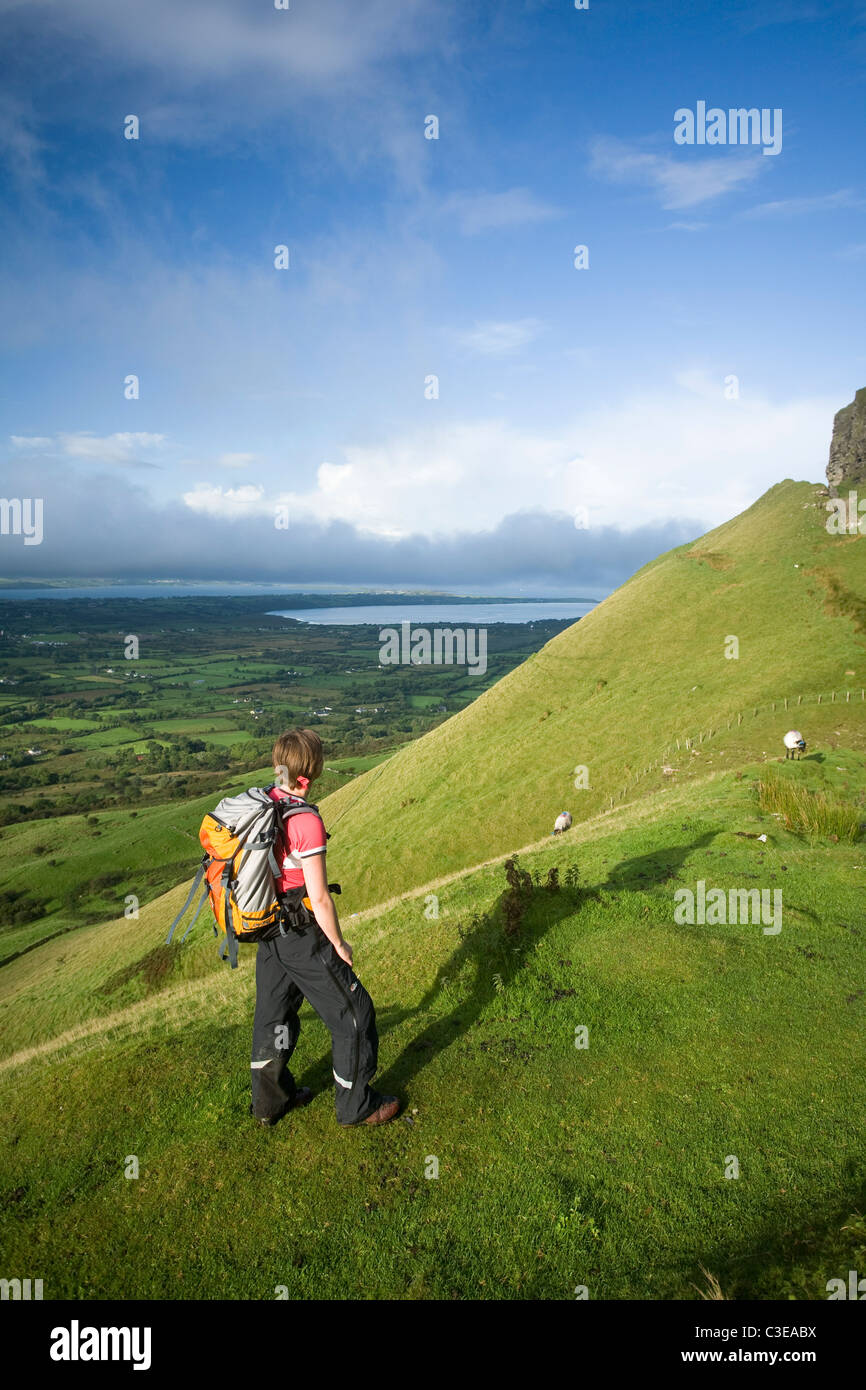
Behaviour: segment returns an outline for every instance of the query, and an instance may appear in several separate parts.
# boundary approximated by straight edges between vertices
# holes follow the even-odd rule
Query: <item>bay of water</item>
[[[426,604],[409,598],[401,601],[389,601],[360,606],[338,606],[268,611],[268,615],[292,618],[311,624],[396,626],[405,620],[420,626],[439,625],[482,626],[499,622],[520,624],[549,619],[577,621],[595,606],[594,602],[567,600],[498,602],[481,599],[462,603],[444,598]],[[237,583],[167,584],[152,584],[50,588],[0,588],[0,600],[22,602],[43,600],[92,599],[98,601],[237,596],[268,598],[280,594],[280,586]]]
[[[408,600],[403,603],[299,610],[279,610],[268,615],[292,618],[311,624],[396,626],[405,621],[425,627],[444,624],[452,626],[483,626],[496,623],[523,623],[554,619],[576,621],[594,608],[595,603],[561,601],[537,602],[449,604],[447,600],[422,605]]]

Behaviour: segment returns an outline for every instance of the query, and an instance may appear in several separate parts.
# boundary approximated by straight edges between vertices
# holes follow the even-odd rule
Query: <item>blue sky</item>
[[[557,0],[460,4],[394,0],[292,0],[288,11],[237,0],[0,3],[4,79],[0,99],[3,494],[44,498],[44,543],[0,536],[3,574],[242,578],[602,593],[656,553],[732,516],[782,477],[822,478],[834,413],[866,382],[865,4],[675,4]],[[676,145],[674,110],[708,106],[782,109],[782,148]],[[291,269],[274,269],[275,245],[289,245]],[[126,115],[140,117],[140,139],[122,138]],[[124,399],[124,377],[140,377],[140,399]],[[589,269],[573,268],[575,245],[589,247]],[[274,530],[276,506],[288,507],[289,530]],[[427,116],[439,118],[439,139],[424,139]],[[424,399],[429,375],[439,377],[439,399]]]

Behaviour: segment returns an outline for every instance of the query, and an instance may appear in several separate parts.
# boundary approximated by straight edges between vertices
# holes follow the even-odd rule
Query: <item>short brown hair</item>
[[[280,735],[273,748],[273,767],[278,771],[285,769],[288,779],[289,785],[296,785],[299,776],[304,776],[313,781],[321,775],[324,764],[324,752],[322,742],[318,734],[312,729],[294,729]]]

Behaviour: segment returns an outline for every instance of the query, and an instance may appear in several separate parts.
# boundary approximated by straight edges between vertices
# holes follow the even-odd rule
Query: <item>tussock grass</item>
[[[861,833],[860,812],[856,806],[840,797],[820,790],[814,791],[791,780],[769,775],[758,783],[759,806],[762,810],[781,817],[786,828],[797,833],[852,842],[856,841]]]
[[[705,1281],[705,1288],[701,1289],[698,1285],[693,1285],[702,1300],[709,1301],[724,1301],[725,1297],[718,1280],[713,1274],[701,1265],[700,1269]]]

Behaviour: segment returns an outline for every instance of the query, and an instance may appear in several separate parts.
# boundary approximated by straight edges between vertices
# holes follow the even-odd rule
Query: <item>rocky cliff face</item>
[[[827,474],[831,495],[838,495],[839,490],[866,486],[866,387],[856,392],[854,401],[839,411],[835,417]]]

